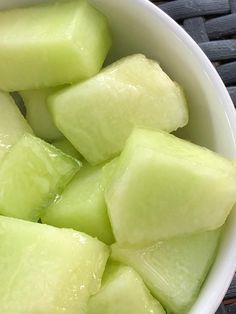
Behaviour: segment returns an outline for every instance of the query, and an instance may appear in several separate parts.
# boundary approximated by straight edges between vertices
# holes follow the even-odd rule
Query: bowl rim
[[[229,127],[231,132],[235,150],[236,150],[236,111],[230,96],[222,80],[214,67],[208,58],[198,45],[186,31],[175,21],[168,15],[154,4],[148,0],[130,0],[130,2],[141,7],[148,13],[161,20],[166,26],[177,35],[186,46],[193,52],[194,56],[199,62],[205,71],[221,100],[222,100],[219,105],[221,105],[225,113],[229,123]],[[221,280],[218,281],[220,286],[215,293],[212,293],[208,303],[203,306],[203,302],[199,300],[200,294],[192,308],[188,314],[199,314],[198,310],[202,307],[204,314],[213,314],[218,308],[232,280],[236,270],[236,251],[231,253],[231,259],[228,255],[227,268],[224,273],[217,275]],[[236,219],[233,219],[232,217],[233,222],[229,228],[231,230],[230,243],[236,243],[236,233],[232,229],[236,229]]]
[[[194,56],[205,71],[212,83],[216,92],[222,101],[218,104],[221,106],[225,113],[229,123],[229,128],[231,132],[235,150],[235,160],[236,158],[236,111],[226,88],[214,67],[198,45],[181,27],[181,26],[154,4],[147,0],[113,0],[121,3],[124,7],[127,5],[138,6],[144,10],[150,15],[161,20],[163,24],[177,35],[189,50],[193,52]],[[216,311],[228,288],[236,269],[236,249],[232,252],[231,252],[226,264],[228,269],[223,273],[217,275],[221,286],[210,296],[208,304],[203,304],[202,300],[197,299],[195,304],[188,314],[212,314]],[[233,247],[232,243],[236,244],[236,211],[231,224],[229,227],[230,231],[230,243],[232,244],[225,249],[228,250]],[[3,0],[0,4],[0,9],[11,6],[7,0]],[[19,1],[19,5],[27,2],[28,0],[14,0],[13,7]],[[30,0],[29,4],[41,2],[44,0]],[[196,311],[201,307],[201,313]],[[109,2],[111,0],[103,0]]]

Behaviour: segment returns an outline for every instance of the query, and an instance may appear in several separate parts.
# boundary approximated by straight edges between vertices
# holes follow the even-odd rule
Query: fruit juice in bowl
[[[236,115],[230,98],[221,80],[212,65],[194,41],[170,18],[147,0],[89,0],[92,4],[107,17],[112,36],[112,45],[106,61],[110,66],[99,72],[111,42],[104,21],[91,9],[83,9],[83,14],[91,17],[95,26],[90,26],[91,36],[86,39],[71,26],[76,25],[79,14],[74,17],[72,8],[77,9],[77,4],[66,5],[62,11],[59,3],[55,7],[68,29],[63,34],[70,34],[76,40],[76,54],[73,45],[67,46],[60,31],[61,19],[55,17],[57,27],[49,29],[58,36],[54,51],[56,58],[50,55],[50,44],[55,38],[49,36],[42,51],[29,52],[34,45],[27,50],[30,60],[39,59],[38,64],[31,69],[25,68],[24,79],[20,80],[18,68],[13,69],[0,80],[0,88],[6,91],[18,91],[29,109],[27,120],[33,130],[15,113],[9,113],[9,120],[15,114],[20,131],[14,136],[0,172],[0,182],[4,179],[3,194],[0,198],[0,215],[9,216],[0,226],[4,231],[4,241],[9,242],[8,228],[15,238],[20,237],[17,230],[27,229],[27,234],[45,241],[45,250],[39,245],[31,254],[32,261],[42,267],[46,262],[51,268],[52,276],[46,275],[45,283],[52,282],[52,287],[63,285],[60,280],[64,278],[66,292],[57,307],[57,311],[85,313],[88,308],[89,314],[140,313],[166,313],[214,314],[234,274],[236,261],[235,241],[236,235],[236,217],[233,209],[222,231],[220,228],[235,202],[234,169],[230,160],[235,159]],[[54,260],[60,257],[57,245],[49,256],[49,261],[43,259],[57,238],[61,241],[63,254],[68,256],[64,263],[71,270],[68,274],[60,262],[56,272],[52,265]],[[0,8],[19,7],[56,1],[1,1]],[[20,70],[28,61],[21,56],[21,47],[16,45],[18,57],[10,56]],[[41,313],[53,313],[56,303],[47,298],[45,307],[39,304]],[[10,176],[17,179],[23,178],[14,190],[5,178]],[[223,157],[170,135],[171,131],[177,136],[212,150]],[[5,302],[2,311],[16,313],[14,304]],[[109,252],[101,241],[111,246],[111,258],[106,267],[101,286],[101,280]],[[33,162],[22,177],[21,168],[28,157]],[[22,185],[33,196],[30,201],[22,198]],[[23,253],[24,245],[32,246],[34,241],[25,243],[23,239],[19,246]],[[77,257],[85,272],[75,270]],[[83,235],[59,228],[70,228],[90,235]],[[15,202],[10,196],[16,188],[19,192]],[[34,28],[39,37],[41,30],[46,24]],[[8,107],[12,106],[11,101],[4,95],[1,102],[9,102]],[[33,13],[41,22],[43,14],[39,16],[37,10]],[[218,252],[217,247],[221,232],[223,234]],[[0,47],[4,32],[0,27]],[[212,267],[201,289],[203,281],[212,263]],[[71,287],[76,287],[73,296],[70,300]],[[82,56],[86,51],[91,64]],[[44,109],[39,111],[39,103],[46,104]],[[18,21],[22,36],[24,25]],[[63,59],[58,52],[58,48],[66,55]],[[187,202],[191,203],[191,215],[188,211]],[[6,51],[10,54],[12,47],[6,45]],[[13,259],[7,255],[6,259],[10,265]],[[88,43],[81,46],[77,38]],[[64,62],[62,71],[58,71],[58,66]],[[16,283],[22,285],[24,275]],[[58,290],[45,290],[49,294]],[[12,294],[17,301],[17,291]],[[21,219],[33,221],[21,223]],[[89,268],[82,260],[88,260]],[[43,252],[39,259],[37,251]],[[121,153],[120,157],[108,162]],[[43,224],[37,224],[39,217]],[[177,190],[170,188],[173,183]],[[161,206],[156,203],[161,198]],[[47,58],[41,58],[44,52]],[[130,125],[135,127],[132,133]],[[71,277],[71,271],[77,275]],[[33,121],[40,121],[37,126]],[[95,241],[91,236],[100,239]]]

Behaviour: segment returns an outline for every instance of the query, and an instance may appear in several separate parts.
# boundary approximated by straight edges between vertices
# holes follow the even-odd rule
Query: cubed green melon
[[[103,173],[103,182],[104,190],[106,190],[110,185],[112,181],[113,174],[114,174],[116,169],[118,166],[119,161],[119,157],[116,157],[109,162],[104,165],[102,169]]]
[[[137,271],[149,288],[152,293],[165,307],[170,313],[179,314],[188,314],[190,308],[197,298],[198,294],[215,257],[219,241],[221,230],[210,231],[185,237],[179,237],[157,242],[151,246],[143,248],[125,248],[120,247],[116,244],[112,246],[112,257],[117,260],[131,266]]]
[[[21,138],[23,134],[27,132],[32,134],[32,130],[23,116],[16,105],[12,97],[8,93],[0,92],[0,161],[13,145]]]
[[[101,279],[108,256],[108,249],[103,243],[84,234],[68,229],[61,229],[36,223],[29,222],[18,219],[0,216],[0,276],[1,280],[0,289],[0,314],[87,314],[87,304],[89,297],[98,291],[101,283]]]
[[[55,147],[59,149],[66,154],[71,156],[79,160],[83,160],[83,158],[82,156],[74,147],[66,138],[62,137],[63,138],[53,141],[52,143]]]
[[[136,129],[127,142],[126,146],[121,155],[110,185],[106,190],[105,196],[114,234],[118,243],[124,245],[147,245],[160,239],[202,231],[215,229],[222,226],[236,201],[236,170],[230,161],[209,150],[178,138],[165,132]]]
[[[166,314],[160,303],[156,300],[154,298],[147,289],[139,275],[130,267],[113,262],[114,263],[108,263],[104,275],[101,288],[98,293],[90,298],[88,306],[88,314]]]
[[[37,221],[42,213],[44,208],[49,206],[49,205],[65,187],[80,168],[80,162],[66,155],[51,145],[29,134],[25,134],[11,149],[4,159],[0,167],[0,214],[7,216],[25,219],[28,220]]]
[[[48,110],[46,102],[46,98],[52,93],[58,90],[56,86],[55,88],[48,88],[37,90],[24,91],[20,92],[20,94],[24,102],[26,109],[26,118],[28,122],[34,131],[35,135],[49,142],[57,139],[62,138],[62,135],[55,125],[52,119],[51,115]]]
[[[14,9],[0,12],[0,89],[8,91],[37,89],[70,83],[85,79],[97,73],[101,68],[111,43],[110,35],[106,19],[103,15],[90,5],[84,0],[77,1],[57,2],[56,3],[46,4],[25,8]]]
[[[188,113],[185,98],[181,88],[164,73],[158,63],[140,54],[130,56],[122,59],[109,66],[103,70],[97,75],[86,81],[61,91],[49,97],[48,103],[56,125],[61,131],[91,164],[97,164],[110,159],[119,154],[123,148],[126,140],[134,126],[146,127],[156,129],[161,129],[170,132],[187,124],[188,120]]]
[[[102,185],[103,177],[102,166],[93,167],[85,164],[60,196],[47,209],[44,216],[41,218],[43,223],[50,224],[59,227],[65,227],[72,228],[76,230],[84,232],[99,239],[105,243],[110,244],[114,242],[114,239],[108,215],[104,197],[103,184]]]

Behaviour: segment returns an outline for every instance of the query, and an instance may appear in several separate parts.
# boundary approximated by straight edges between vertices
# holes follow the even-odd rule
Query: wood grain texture
[[[236,59],[236,39],[230,39],[228,40],[208,41],[204,42],[200,42],[199,45],[211,61],[222,61]]]
[[[207,15],[225,14],[229,12],[230,12],[230,8],[229,1],[227,0],[178,0],[174,1],[168,1],[165,3],[160,4],[159,7],[174,19],[177,20],[185,19],[191,17]]]

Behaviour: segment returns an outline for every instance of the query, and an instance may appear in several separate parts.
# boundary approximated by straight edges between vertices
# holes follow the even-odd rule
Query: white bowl
[[[157,60],[168,74],[183,86],[187,94],[190,111],[190,121],[188,126],[181,131],[179,135],[189,139],[196,143],[207,147],[227,157],[236,159],[236,115],[234,107],[225,87],[213,66],[198,46],[182,28],[158,8],[147,0],[91,0],[108,18],[113,32],[114,44],[110,56],[111,61],[128,54],[141,52],[152,58]],[[198,298],[188,314],[214,314],[226,292],[236,268],[236,209],[228,219],[226,232],[213,267],[209,274]]]
[[[147,0],[89,0],[94,4],[108,17],[113,32],[114,44],[108,60],[111,61],[128,54],[141,52],[152,58],[157,60],[168,74],[183,86],[187,94],[190,111],[190,121],[188,126],[181,131],[179,135],[189,139],[196,143],[207,147],[227,157],[236,159],[236,115],[233,105],[225,87],[214,68],[195,42],[184,32],[180,26],[154,5]],[[234,210],[228,219],[226,231],[218,255],[198,298],[188,314],[214,314],[218,307],[229,285],[234,273],[236,265],[236,210]],[[44,2],[48,0],[0,0],[0,8],[5,8],[11,6],[40,2]]]

